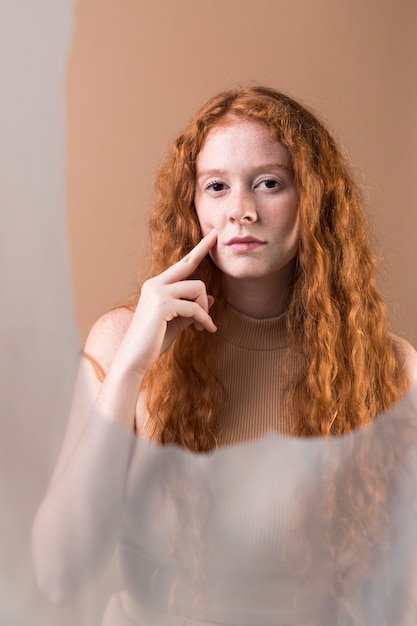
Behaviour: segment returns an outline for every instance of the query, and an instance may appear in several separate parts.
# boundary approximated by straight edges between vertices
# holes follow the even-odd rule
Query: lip
[[[250,236],[245,236],[243,237],[235,237],[226,242],[226,245],[230,245],[244,243],[257,243],[261,244],[266,243],[261,240],[257,239],[256,237]]]
[[[252,236],[245,236],[243,237],[235,237],[227,241],[225,245],[232,249],[233,251],[238,252],[245,252],[250,251],[259,247],[267,243]]]

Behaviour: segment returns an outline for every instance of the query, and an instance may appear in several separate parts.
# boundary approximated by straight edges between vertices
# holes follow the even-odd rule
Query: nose
[[[249,190],[247,191],[239,190],[230,197],[230,207],[228,213],[228,218],[230,222],[247,223],[254,223],[258,218],[256,203],[256,199]]]

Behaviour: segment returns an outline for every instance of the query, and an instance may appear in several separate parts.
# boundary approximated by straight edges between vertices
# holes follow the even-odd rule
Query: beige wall
[[[148,2],[105,0],[81,0],[77,5],[75,38],[68,72],[68,212],[77,320],[83,336],[96,317],[120,300],[134,283],[146,239],[145,225],[154,171],[170,139],[206,98],[221,88],[243,81],[266,82],[290,92],[315,108],[343,140],[368,193],[374,222],[385,258],[383,287],[389,286],[393,327],[417,344],[417,300],[414,294],[412,268],[417,267],[417,254],[414,243],[417,222],[416,127],[417,93],[415,77],[417,5],[413,0],[349,0],[210,0],[185,0]]]

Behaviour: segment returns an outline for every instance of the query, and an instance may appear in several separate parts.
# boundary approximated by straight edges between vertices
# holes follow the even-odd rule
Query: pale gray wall
[[[0,449],[0,625],[5,626],[52,626],[93,625],[101,612],[100,602],[85,596],[68,609],[52,608],[36,589],[30,554],[30,529],[34,514],[56,458],[66,419],[80,343],[73,316],[73,300],[70,287],[65,204],[65,118],[66,114],[65,87],[67,60],[73,29],[74,0],[1,0],[0,9],[0,139],[0,207],[1,217],[0,240],[0,408],[1,426]]]

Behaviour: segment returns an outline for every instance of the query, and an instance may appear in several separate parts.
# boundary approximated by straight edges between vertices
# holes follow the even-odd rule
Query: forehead
[[[244,163],[248,164],[277,163],[290,165],[290,157],[288,149],[276,139],[272,130],[262,123],[246,120],[235,119],[217,125],[210,129],[204,141],[196,160],[197,170],[215,166],[220,168],[224,165]]]

